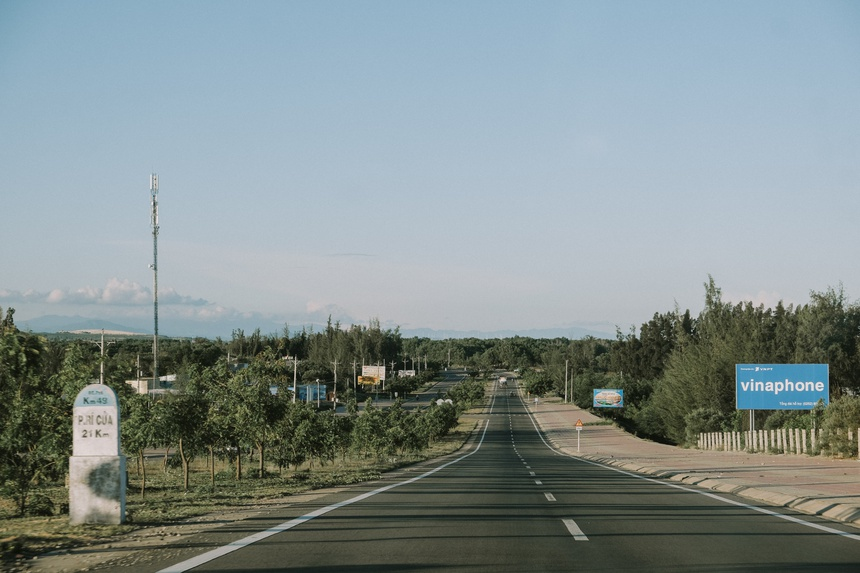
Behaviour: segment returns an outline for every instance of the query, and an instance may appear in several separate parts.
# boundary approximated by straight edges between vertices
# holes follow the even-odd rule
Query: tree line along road
[[[546,444],[524,402],[502,387],[494,393],[472,445],[450,457],[391,475],[377,482],[341,489],[308,502],[274,510],[250,519],[233,522],[160,549],[135,570],[158,572],[206,571],[211,572],[339,571],[344,573],[441,571],[452,572],[609,571],[712,572],[732,571],[777,572],[804,571],[860,571],[860,537],[857,530],[808,516],[753,507],[739,498],[637,476],[558,453]]]

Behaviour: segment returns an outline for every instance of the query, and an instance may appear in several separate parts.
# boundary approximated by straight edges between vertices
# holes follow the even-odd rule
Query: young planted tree
[[[454,405],[444,402],[440,404],[434,403],[423,413],[421,420],[423,435],[427,436],[428,443],[434,442],[445,436],[457,424],[457,411]]]
[[[259,459],[258,476],[263,478],[265,474],[265,454],[267,445],[275,440],[275,428],[279,419],[283,416],[287,401],[272,392],[272,380],[265,368],[254,368],[253,366],[237,378],[242,382],[234,387],[237,391],[235,407],[235,416],[237,428],[245,443],[252,444],[256,447]]]
[[[276,439],[273,444],[273,458],[280,468],[292,466],[296,468],[307,460],[309,449],[308,445],[309,433],[313,426],[311,419],[315,414],[313,407],[305,403],[290,403],[286,405],[284,414],[276,424],[275,429]]]
[[[207,412],[207,406],[203,397],[195,393],[182,393],[169,396],[159,403],[161,411],[161,422],[164,426],[169,442],[175,445],[179,454],[183,472],[183,489],[188,491],[190,478],[189,467],[190,463],[203,447],[203,437],[201,431]]]
[[[153,415],[153,402],[151,397],[145,394],[136,394],[127,400],[126,412],[121,421],[122,444],[125,451],[134,455],[137,461],[137,467],[141,477],[141,485],[140,492],[141,498],[145,497],[147,479],[145,457],[145,450],[153,445],[156,434],[156,421]]]
[[[371,399],[368,399],[365,404],[364,411],[359,415],[355,421],[354,428],[352,435],[352,447],[361,455],[366,455],[372,451],[378,459],[384,453],[386,444],[385,435],[385,413],[374,405]]]
[[[232,444],[233,428],[233,419],[228,390],[229,375],[225,362],[220,362],[212,367],[203,369],[192,379],[194,384],[198,387],[197,391],[204,397],[206,412],[205,418],[200,429],[200,437],[202,445],[208,452],[208,463],[211,486],[215,487],[216,477],[215,464],[218,451],[227,451]]]

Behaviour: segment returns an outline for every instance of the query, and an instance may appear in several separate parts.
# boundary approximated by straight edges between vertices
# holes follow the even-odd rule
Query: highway
[[[791,512],[752,507],[741,499],[646,478],[561,455],[544,443],[524,402],[501,388],[492,398],[483,424],[470,448],[436,463],[397,473],[373,484],[343,489],[309,503],[273,511],[252,519],[234,522],[198,536],[137,570],[172,572],[191,571],[223,572],[336,571],[348,573],[444,571],[463,572],[597,571],[601,572],[848,571],[860,571],[860,530]]]

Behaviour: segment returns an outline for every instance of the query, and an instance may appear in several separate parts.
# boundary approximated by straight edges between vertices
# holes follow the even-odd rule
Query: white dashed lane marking
[[[587,537],[582,531],[573,519],[564,519],[563,522],[574,539],[576,541],[588,541]]]

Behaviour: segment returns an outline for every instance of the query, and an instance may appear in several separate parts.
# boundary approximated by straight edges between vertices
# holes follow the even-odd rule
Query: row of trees
[[[127,455],[140,460],[147,449],[155,447],[171,449],[184,467],[184,486],[188,487],[188,466],[194,458],[207,455],[214,480],[215,459],[229,458],[237,480],[248,474],[263,475],[272,464],[280,469],[305,463],[326,463],[338,455],[377,456],[418,451],[447,433],[454,424],[461,409],[469,407],[474,395],[458,388],[452,402],[407,411],[400,403],[383,411],[367,399],[359,416],[360,391],[356,392],[352,375],[339,378],[340,398],[348,403],[348,416],[337,416],[331,411],[320,411],[311,405],[292,402],[291,382],[320,378],[332,385],[337,359],[360,362],[380,352],[379,360],[402,353],[402,342],[397,331],[382,331],[377,325],[345,329],[330,323],[324,332],[315,334],[304,331],[293,336],[254,336],[251,347],[239,332],[229,341],[164,339],[159,359],[179,374],[172,392],[159,401],[136,393],[123,380],[134,378],[150,341],[131,338],[119,340],[105,349],[106,382],[120,397],[123,447]],[[72,440],[71,423],[73,401],[81,389],[97,379],[102,359],[100,348],[86,340],[41,336],[16,329],[10,308],[0,324],[0,494],[14,498],[20,514],[25,512],[29,493],[41,484],[62,481],[67,472]],[[406,393],[433,378],[435,372],[425,368],[418,376],[389,379],[388,390]],[[255,471],[243,471],[243,458],[253,450],[258,464]],[[286,361],[288,352],[305,352]],[[464,387],[482,387],[478,382]],[[248,367],[235,368],[237,361]]]
[[[306,463],[311,467],[333,461],[337,456],[382,457],[387,455],[419,452],[448,433],[456,423],[460,412],[473,404],[469,401],[431,402],[427,408],[405,409],[401,399],[385,410],[376,407],[371,397],[366,400],[361,413],[355,392],[346,390],[346,415],[336,415],[332,409],[319,410],[312,404],[293,401],[291,391],[272,393],[269,388],[277,381],[277,367],[262,354],[249,368],[235,374],[222,365],[197,370],[189,375],[187,383],[177,391],[156,402],[144,395],[136,395],[125,401],[122,430],[124,450],[138,460],[139,471],[145,472],[144,453],[154,447],[175,448],[183,470],[183,488],[189,487],[189,464],[195,457],[207,455],[212,483],[215,487],[215,459],[229,458],[236,480],[243,479],[243,457],[246,452],[254,451],[257,465],[251,475],[264,476],[272,463],[280,470]],[[146,477],[144,472],[141,482],[141,495],[145,493]]]

